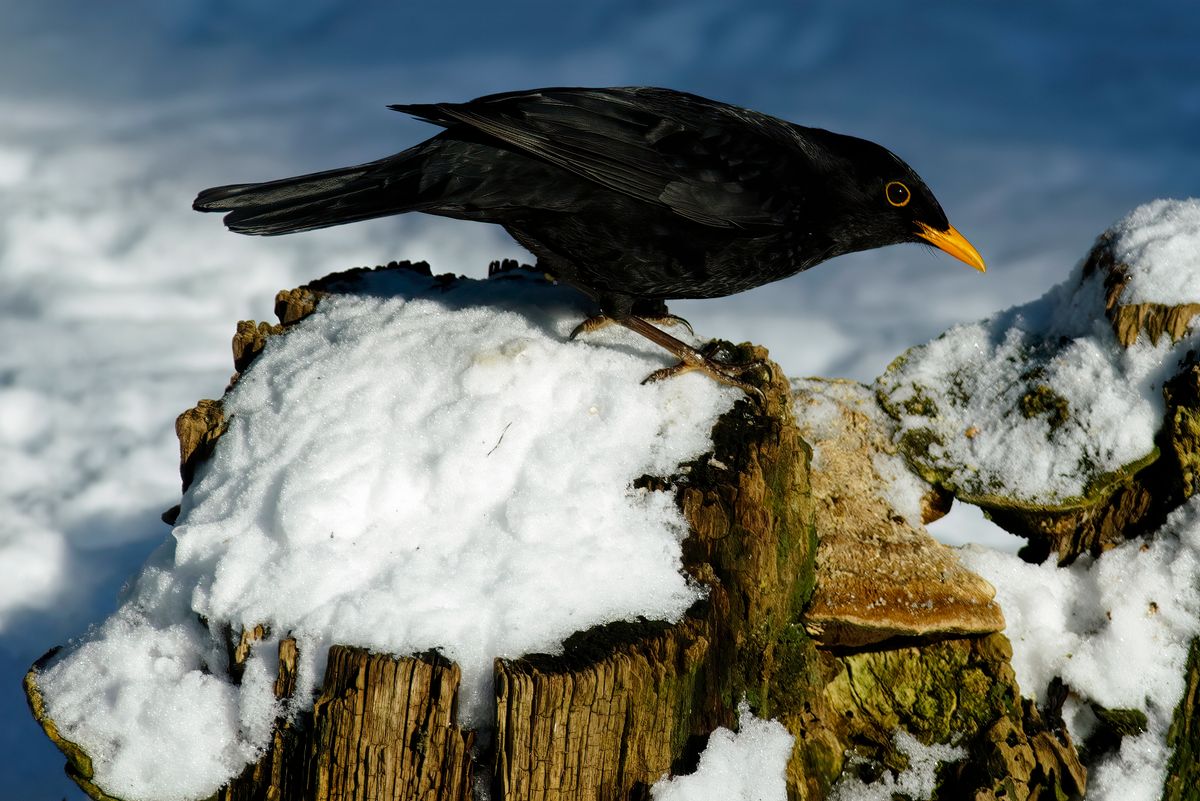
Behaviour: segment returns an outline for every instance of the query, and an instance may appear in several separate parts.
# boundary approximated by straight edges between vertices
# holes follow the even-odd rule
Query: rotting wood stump
[[[214,796],[221,801],[249,801],[253,799],[359,799],[470,800],[472,791],[470,754],[475,734],[455,726],[459,669],[437,654],[400,658],[337,645],[330,650],[322,687],[301,725],[280,720],[266,754]],[[277,697],[286,698],[294,691],[296,642],[288,637],[279,643],[280,673],[275,688]]]
[[[769,385],[766,414],[744,399],[716,425],[714,452],[670,477],[644,477],[640,483],[649,489],[675,493],[693,529],[684,549],[687,569],[709,587],[708,595],[677,625],[655,622],[612,624],[573,636],[557,656],[534,655],[495,663],[496,725],[489,747],[470,757],[473,733],[458,730],[452,717],[458,670],[431,657],[391,657],[335,646],[311,713],[278,731],[269,752],[216,796],[220,799],[312,798],[316,799],[467,798],[474,778],[491,784],[500,799],[620,799],[645,797],[652,782],[690,763],[714,727],[734,724],[737,702],[744,696],[764,697],[776,667],[770,648],[791,627],[811,592],[815,543],[807,481],[807,449],[791,419],[790,390],[781,378]],[[414,709],[424,724],[413,727]],[[759,349],[741,356],[766,356]]]
[[[1078,798],[1085,773],[1054,709],[1046,716],[1019,695],[1004,636],[986,590],[967,574],[955,605],[972,611],[943,625],[876,624],[838,592],[838,577],[854,560],[829,549],[820,643],[811,633],[822,549],[855,547],[854,534],[898,529],[894,512],[880,502],[860,459],[823,460],[821,481],[813,481],[812,451],[794,420],[792,390],[778,370],[764,385],[765,409],[740,399],[713,429],[713,451],[667,476],[644,476],[637,486],[672,493],[692,529],[683,546],[685,568],[708,592],[677,624],[651,621],[611,624],[575,634],[559,653],[495,662],[495,727],[488,731],[463,731],[455,719],[459,670],[437,654],[394,656],[334,645],[312,707],[289,719],[280,719],[266,753],[213,797],[223,801],[298,800],[469,799],[474,789],[490,788],[492,798],[514,801],[623,801],[645,798],[661,776],[689,772],[714,728],[733,725],[742,699],[760,716],[779,718],[797,738],[786,775],[791,799],[823,799],[842,771],[905,767],[892,736],[901,727],[926,743],[954,741],[969,752],[964,761],[943,771],[948,798]],[[278,325],[241,324],[233,344],[239,372],[252,362],[268,336],[279,335],[309,314],[326,294],[352,290],[359,271],[350,271],[277,296]],[[203,401],[177,422],[185,483],[225,427],[219,401]],[[25,684],[35,716],[68,757],[68,771],[93,798],[105,798],[92,782],[88,756],[58,736],[40,706],[35,664]],[[297,643],[281,631],[276,696],[290,699],[296,688]],[[229,634],[231,681],[263,628]],[[848,411],[857,445],[879,437]],[[927,535],[905,528],[900,546],[882,548],[884,558]],[[763,350],[743,345],[734,358],[766,357]],[[393,264],[384,269],[428,270],[428,265]],[[518,266],[511,262],[493,269],[499,275]],[[822,441],[823,453],[844,445]],[[870,565],[883,576],[888,564]]]

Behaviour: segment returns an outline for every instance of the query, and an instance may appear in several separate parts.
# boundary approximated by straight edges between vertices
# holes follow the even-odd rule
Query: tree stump
[[[279,719],[268,750],[212,798],[222,801],[468,799],[478,789],[510,801],[625,801],[644,799],[661,776],[690,772],[713,729],[734,724],[743,698],[758,716],[778,718],[796,737],[786,776],[790,799],[823,799],[842,773],[905,767],[892,735],[901,728],[925,743],[956,742],[968,755],[941,772],[942,798],[1000,799],[1079,798],[1087,777],[1056,708],[1039,709],[1022,697],[1010,665],[1011,651],[987,583],[957,565],[925,532],[880,501],[872,453],[889,436],[842,400],[843,428],[819,433],[796,426],[793,389],[775,368],[761,407],[742,399],[715,424],[712,451],[668,476],[643,476],[636,486],[672,494],[691,528],[683,547],[685,568],[707,591],[679,622],[640,621],[609,624],[569,637],[561,653],[495,661],[494,728],[475,732],[461,729],[455,717],[459,669],[437,654],[391,655],[334,645],[314,702],[292,717]],[[234,343],[237,371],[246,369],[269,336],[283,335],[327,294],[352,288],[357,274],[350,271],[277,296],[278,326],[242,324]],[[203,401],[178,422],[184,484],[225,428],[219,401]],[[108,798],[92,783],[88,755],[59,736],[39,700],[36,664],[25,681],[34,715],[69,759],[68,771],[94,799]],[[845,588],[875,589],[887,574],[915,577],[936,565],[936,598],[915,584],[883,588],[888,599],[905,598],[910,607],[877,614]],[[275,695],[286,700],[296,692],[297,643],[282,633]],[[1193,753],[1196,658],[1193,652],[1188,696],[1177,717],[1178,755]],[[251,644],[265,635],[261,627],[230,637],[230,679],[235,681]],[[765,350],[743,345],[734,358],[766,358]],[[855,560],[854,548],[873,550],[873,560]],[[930,488],[930,510],[948,503]],[[812,442],[827,456],[814,469]],[[384,267],[428,272],[427,264]],[[912,613],[928,600],[931,618]],[[1178,786],[1172,798],[1193,797]]]
[[[336,645],[330,651],[322,688],[301,726],[280,720],[267,754],[214,796],[221,801],[304,798],[335,799],[370,799],[377,801],[399,798],[457,801],[471,798],[470,750],[475,736],[455,726],[459,670],[437,654],[401,659]],[[278,698],[288,697],[294,691],[296,646],[291,638],[280,641],[280,675],[275,687]]]
[[[670,477],[644,477],[646,488],[674,493],[693,529],[684,547],[687,570],[706,584],[709,592],[678,625],[652,621],[613,624],[577,634],[558,656],[535,655],[496,663],[496,728],[488,748],[471,757],[474,734],[456,729],[453,713],[458,670],[435,656],[391,657],[338,646],[331,651],[319,698],[297,724],[282,724],[269,752],[217,795],[219,799],[309,798],[313,799],[466,798],[474,780],[490,783],[499,798],[540,799],[642,798],[656,780],[694,759],[706,736],[719,725],[732,726],[741,697],[767,699],[778,666],[774,646],[791,631],[812,590],[815,545],[807,467],[808,451],[793,421],[788,383],[778,378],[767,388],[768,406],[761,411],[744,399],[716,425],[714,452]],[[741,352],[740,358],[766,357],[763,350]],[[216,418],[186,415],[219,426]],[[205,436],[190,434],[187,441],[205,442]]]
[[[281,728],[269,753],[217,796],[222,799],[273,798],[350,799],[464,797],[473,783],[491,788],[492,798],[543,801],[645,798],[661,776],[690,771],[712,730],[735,724],[737,703],[744,698],[759,715],[779,717],[798,738],[787,776],[793,798],[823,799],[852,753],[895,761],[891,731],[902,725],[933,742],[967,731],[975,755],[1002,769],[966,771],[956,781],[963,790],[1011,785],[1011,798],[1031,798],[1050,786],[1074,796],[1083,782],[1074,749],[1051,735],[1030,705],[1021,703],[1003,638],[962,636],[998,630],[1003,621],[973,583],[950,606],[973,611],[938,624],[873,636],[876,644],[900,637],[905,648],[839,654],[836,640],[821,648],[806,630],[804,613],[816,588],[819,537],[851,518],[859,531],[895,527],[894,516],[850,467],[824,479],[822,486],[859,483],[836,505],[814,499],[810,466],[812,451],[795,422],[792,390],[776,367],[763,409],[741,400],[713,429],[713,451],[669,476],[643,477],[640,487],[673,493],[692,530],[684,545],[685,568],[709,590],[680,623],[617,623],[578,633],[564,644],[563,653],[495,662],[495,727],[471,753],[472,733],[459,731],[445,709],[457,683],[457,671],[431,657],[391,657],[335,647],[312,712]],[[284,329],[310,313],[325,293],[352,286],[354,272],[278,295],[276,312]],[[234,348],[242,370],[271,327],[241,326]],[[736,359],[766,358],[762,349],[742,347]],[[414,728],[409,719],[415,708],[431,728]],[[941,548],[923,533],[908,532],[934,548]],[[962,686],[979,695],[956,700]],[[391,268],[428,270],[426,266],[396,265]],[[892,682],[911,688],[896,694]],[[848,450],[845,442],[822,445]]]

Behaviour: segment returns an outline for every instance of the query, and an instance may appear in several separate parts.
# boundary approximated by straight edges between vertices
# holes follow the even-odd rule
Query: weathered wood
[[[803,615],[805,629],[825,647],[857,647],[904,637],[944,638],[955,635],[993,633],[1004,629],[1004,617],[993,600],[995,592],[989,583],[963,566],[954,552],[890,508],[883,489],[890,479],[880,474],[880,463],[899,469],[891,428],[877,408],[870,388],[852,381],[811,379],[797,382],[795,403],[802,410],[801,433],[820,455],[820,467],[811,474],[819,543],[816,559],[816,590]],[[934,487],[926,486],[924,496],[935,500],[922,503],[926,518],[942,498]]]
[[[692,713],[699,695],[698,676],[712,645],[698,633],[701,627],[693,622],[618,648],[618,652],[574,670],[561,660],[532,658],[496,665],[497,707],[495,779],[499,799],[580,798],[619,799],[641,792],[670,769],[687,744]]]
[[[276,722],[271,741],[264,756],[256,763],[247,767],[243,772],[213,796],[213,801],[280,801],[284,799],[302,799],[310,797],[306,795],[308,766],[304,756],[307,744],[302,727],[295,721],[281,717]],[[278,646],[279,668],[274,688],[276,698],[287,702],[295,691],[298,655],[296,641],[289,637],[281,640]],[[265,627],[258,626],[241,633],[231,664],[231,677],[237,680],[240,676],[251,645],[265,635]]]
[[[311,760],[317,801],[382,801],[401,798],[430,801],[470,800],[472,771],[469,753],[475,734],[457,728],[455,717],[460,676],[458,667],[433,653],[420,658],[397,659],[356,648],[336,646],[330,650],[328,665],[320,693],[314,704]]]
[[[693,532],[685,543],[685,563],[690,573],[708,585],[708,596],[677,626],[653,623],[608,626],[577,636],[567,643],[561,656],[496,661],[497,712],[495,786],[500,798],[543,801],[643,798],[652,782],[694,758],[694,746],[718,725],[732,726],[738,701],[747,696],[758,709],[768,704],[776,665],[772,648],[796,618],[811,592],[815,543],[808,480],[808,450],[793,422],[789,386],[779,378],[766,387],[767,407],[761,414],[745,399],[720,420],[714,433],[714,452],[692,464],[674,480],[648,479],[646,485],[661,489],[672,485]],[[763,350],[739,353],[739,358],[765,357]]]
[[[221,400],[201,399],[196,406],[180,414],[176,420],[175,429],[180,445],[180,470],[182,482],[182,491],[186,492],[192,482],[196,467],[210,457],[217,441],[226,428]]]
[[[816,589],[801,619],[822,649],[814,651],[799,635],[781,640],[775,655],[793,667],[776,675],[774,714],[797,736],[796,754],[788,768],[789,789],[794,798],[825,799],[831,782],[847,767],[847,756],[896,771],[907,767],[892,740],[894,731],[903,730],[925,743],[955,742],[967,749],[968,759],[948,771],[942,798],[1006,798],[1010,801],[1039,798],[1043,791],[1076,798],[1086,783],[1085,771],[1070,740],[1043,722],[1036,709],[1022,701],[1011,664],[1011,647],[999,632],[1005,624],[988,583],[962,566],[954,552],[937,542],[914,521],[907,521],[886,501],[887,472],[897,469],[891,425],[878,411],[870,389],[855,382],[812,379],[795,382],[797,408],[803,410],[800,431],[820,456],[812,473],[815,525],[819,541],[816,557]],[[922,520],[935,517],[940,498],[929,486],[922,503]]]
[[[236,373],[240,375],[261,352],[269,337],[283,332],[284,326],[280,324],[269,324],[265,322],[256,323],[252,321],[239,321],[232,342],[233,360]]]
[[[310,710],[295,721],[279,720],[267,753],[217,794],[213,801],[391,801],[399,798],[426,801],[469,801],[471,796],[473,732],[460,729],[455,723],[459,668],[436,654],[400,658],[337,645],[330,651],[321,689]],[[288,698],[295,689],[296,642],[289,638],[280,642],[280,671],[275,688],[277,697]]]
[[[948,768],[938,798],[1019,801],[1039,801],[1044,798],[1081,798],[1086,786],[1086,771],[1065,729],[1047,722],[1029,699],[1022,699],[1011,664],[1011,646],[1002,634],[985,637],[952,639],[931,643],[846,654],[833,658],[829,678],[807,716],[785,715],[780,718],[792,731],[800,730],[802,746],[811,728],[858,755],[898,770],[905,767],[891,743],[892,732],[901,728],[924,742],[955,742],[967,749],[968,757]],[[808,789],[804,798],[825,798],[825,788],[818,780],[823,774],[840,774],[845,753],[809,747],[810,761],[815,768],[806,776],[789,774],[789,781]],[[831,759],[833,769],[820,762]]]

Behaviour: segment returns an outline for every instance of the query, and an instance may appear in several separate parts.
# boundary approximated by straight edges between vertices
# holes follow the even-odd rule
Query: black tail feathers
[[[418,177],[417,165],[405,153],[377,162],[261,183],[228,185],[204,190],[194,199],[193,209],[206,212],[227,212],[223,222],[232,231],[252,235],[277,235],[322,228],[394,214],[414,208],[416,201],[416,182],[409,179]]]

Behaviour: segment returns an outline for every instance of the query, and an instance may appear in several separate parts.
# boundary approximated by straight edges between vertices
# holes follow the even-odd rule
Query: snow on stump
[[[408,264],[338,274],[277,296],[278,324],[240,323],[233,343],[236,373],[222,401],[203,401],[178,419],[184,500],[166,515],[174,532],[126,589],[118,612],[66,649],[50,651],[25,677],[30,708],[93,799],[467,799],[485,789],[496,799],[544,801],[711,797],[715,791],[766,799],[849,799],[891,796],[988,799],[1099,798],[1194,798],[1200,618],[1200,499],[1195,499],[1200,366],[1181,354],[1194,336],[1177,314],[1137,311],[1139,336],[1123,344],[1111,308],[1159,303],[1174,274],[1144,267],[1188,251],[1175,240],[1200,218],[1200,204],[1151,204],[1109,233],[1074,277],[1043,299],[908,352],[872,387],[842,381],[769,379],[763,408],[699,375],[642,387],[639,382],[669,357],[617,327],[570,342],[566,336],[588,309],[577,295],[511,263],[497,266],[487,282],[458,279]],[[971,500],[1063,561],[1112,546],[1102,558],[1032,564],[993,551],[950,551],[923,530],[957,498]],[[1129,642],[1155,661],[1130,672]],[[766,357],[763,350],[741,345],[739,357]]]
[[[959,326],[897,358],[875,385],[882,405],[900,426],[898,445],[914,469],[930,483],[985,510],[1000,526],[1029,540],[1026,556],[1036,562],[1055,552],[1065,565],[1084,553],[1097,554],[1128,539],[1157,530],[1170,511],[1195,492],[1200,461],[1200,370],[1197,366],[1197,336],[1191,323],[1200,306],[1200,201],[1157,201],[1143,206],[1106,232],[1071,276],[1040,299],[974,324]]]
[[[415,264],[336,275],[278,297],[279,326],[241,324],[234,342],[236,374],[222,402],[205,401],[178,420],[185,491],[171,541],[156,553],[111,619],[73,647],[38,662],[26,684],[37,717],[70,759],[70,772],[94,798],[466,798],[480,780],[510,798],[622,798],[644,792],[715,727],[734,724],[738,701],[771,674],[770,647],[797,617],[811,590],[813,541],[805,448],[790,418],[790,390],[781,378],[768,388],[767,410],[698,374],[643,387],[639,379],[668,360],[651,345],[618,329],[571,343],[565,336],[586,310],[577,294],[506,264],[488,281],[456,280]]]
[[[722,763],[729,756],[700,756],[708,736],[739,723],[739,704],[783,723],[795,740],[776,739],[767,785],[799,798],[823,799],[847,765],[905,766],[897,729],[939,754],[955,739],[966,756],[953,776],[960,790],[998,788],[1078,790],[1074,753],[1019,697],[1002,636],[980,636],[1003,625],[988,586],[926,540],[894,456],[872,461],[863,449],[838,467],[838,427],[806,428],[831,472],[814,483],[791,387],[775,373],[762,408],[699,375],[643,387],[637,381],[667,358],[620,329],[571,343],[564,337],[586,310],[575,295],[513,265],[499,266],[489,282],[433,276],[420,264],[338,274],[277,297],[278,326],[242,324],[234,341],[237,372],[223,401],[204,401],[178,420],[185,493],[171,537],[130,585],[116,614],[80,641],[39,661],[25,681],[34,715],[68,758],[68,771],[92,797],[124,799],[467,799],[478,785],[508,799],[628,799],[676,793],[663,778]],[[856,532],[882,551],[870,570],[913,578],[925,567],[938,571],[938,581],[908,587],[908,609],[849,597],[835,571],[818,586],[821,562],[844,566]],[[850,420],[863,420],[856,396],[838,400]],[[847,494],[837,502],[852,525],[844,526],[830,498],[844,479]],[[862,430],[878,445],[879,414]],[[874,523],[902,535],[889,547]]]

